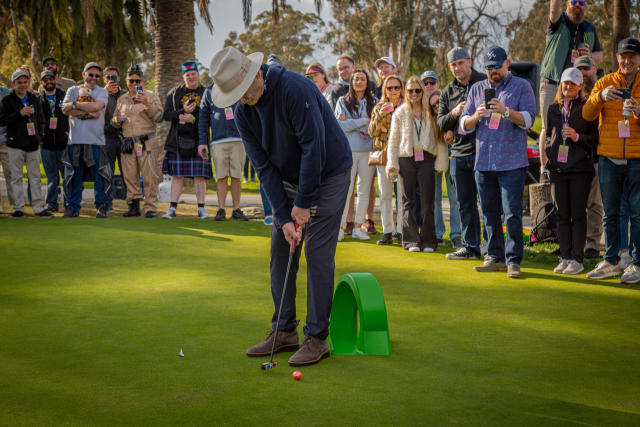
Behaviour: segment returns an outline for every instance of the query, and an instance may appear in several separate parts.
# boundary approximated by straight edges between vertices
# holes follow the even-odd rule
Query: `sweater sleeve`
[[[7,103],[6,105],[3,99],[2,103],[2,109],[0,112],[0,126],[6,126],[21,119],[21,116],[19,111],[10,112],[10,109]]]
[[[368,118],[359,118],[355,119],[351,118],[347,118],[346,120],[338,120],[338,123],[345,133],[348,132],[352,132],[357,130],[368,125]],[[348,112],[344,103],[344,97],[340,97],[337,102],[335,110],[335,115],[337,119],[341,113],[345,115],[345,116],[350,117],[350,113]]]
[[[398,157],[399,145],[401,137],[401,126],[399,116],[401,115],[396,113],[392,116],[391,125],[388,143],[387,152],[387,162],[386,171],[388,172],[390,168],[393,168],[399,171]]]
[[[288,222],[292,222],[291,213],[289,208],[287,195],[282,183],[282,179],[278,171],[270,160],[268,154],[262,147],[260,143],[261,139],[257,133],[263,128],[257,115],[249,117],[240,104],[235,111],[235,122],[242,139],[247,154],[258,175],[261,184],[266,194],[278,224],[281,226]]]
[[[380,103],[373,108],[372,115],[368,128],[369,136],[373,138],[377,138],[384,134],[387,130],[382,125],[383,117],[380,113],[382,110]]]
[[[174,110],[173,99],[174,95],[175,97],[176,90],[174,89],[169,92],[166,99],[164,111],[163,116],[163,120],[171,122],[177,122],[179,119],[179,115],[184,113],[184,109],[180,108]],[[176,104],[176,109],[178,106]]]
[[[204,93],[202,99],[200,107],[198,125],[198,145],[208,145],[210,138],[210,123],[211,105],[212,104],[210,87]]]
[[[323,167],[326,160],[325,131],[325,126],[320,107],[322,100],[315,97],[315,92],[310,91],[306,88],[291,86],[285,95],[286,109],[301,151],[299,183],[297,192],[294,202],[295,206],[304,209],[309,209],[318,192]]]

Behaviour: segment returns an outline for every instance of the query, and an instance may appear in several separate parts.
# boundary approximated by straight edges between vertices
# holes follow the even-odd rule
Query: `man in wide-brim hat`
[[[296,243],[297,247],[284,299],[275,348],[275,352],[300,349],[288,360],[291,366],[309,365],[329,356],[327,338],[333,292],[335,264],[334,259],[341,217],[347,195],[352,158],[348,142],[329,105],[312,81],[299,74],[288,71],[279,64],[262,64],[263,53],[255,53],[245,56],[235,48],[227,47],[216,54],[211,63],[211,76],[215,84],[212,89],[212,98],[215,105],[223,108],[239,102],[234,112],[235,120],[247,153],[257,172],[274,212],[271,247],[271,288],[275,309],[272,320],[272,331],[265,341],[248,349],[247,356],[268,356],[271,350],[276,320],[284,284],[290,245]],[[299,244],[304,237],[308,280],[306,325],[304,329],[305,340],[299,349],[295,301],[298,263],[301,252]]]

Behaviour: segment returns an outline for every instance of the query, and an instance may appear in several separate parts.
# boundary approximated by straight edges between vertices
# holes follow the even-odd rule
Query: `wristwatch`
[[[72,106],[75,111],[77,104],[76,106],[76,101],[73,101]]]
[[[505,107],[505,111],[503,115],[504,118],[508,119],[510,114],[510,112],[509,107]]]

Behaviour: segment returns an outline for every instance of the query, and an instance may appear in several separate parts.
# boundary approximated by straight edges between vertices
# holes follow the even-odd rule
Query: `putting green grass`
[[[476,273],[471,269],[475,262],[445,260],[443,247],[433,254],[411,254],[398,248],[347,239],[338,245],[336,278],[347,272],[371,272],[379,280],[386,300],[392,347],[392,356],[334,356],[314,366],[301,368],[302,382],[293,381],[287,361],[290,353],[276,355],[277,367],[268,373],[259,368],[266,359],[245,357],[244,350],[266,337],[272,311],[268,280],[269,229],[260,222],[219,222],[190,219],[34,219],[12,220],[0,217],[0,425],[216,425],[331,426],[406,425],[640,425],[640,287],[620,285],[617,280],[587,282],[585,278],[553,275],[551,263],[523,263],[523,280],[507,280],[505,273]],[[305,319],[306,267],[302,259],[298,287],[298,318]],[[182,347],[185,357],[176,357]]]

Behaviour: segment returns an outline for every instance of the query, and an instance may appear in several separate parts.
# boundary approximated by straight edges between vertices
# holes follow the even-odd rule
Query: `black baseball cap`
[[[619,42],[618,47],[617,54],[620,54],[628,52],[636,54],[640,54],[640,41],[634,38],[629,37],[624,39]]]

